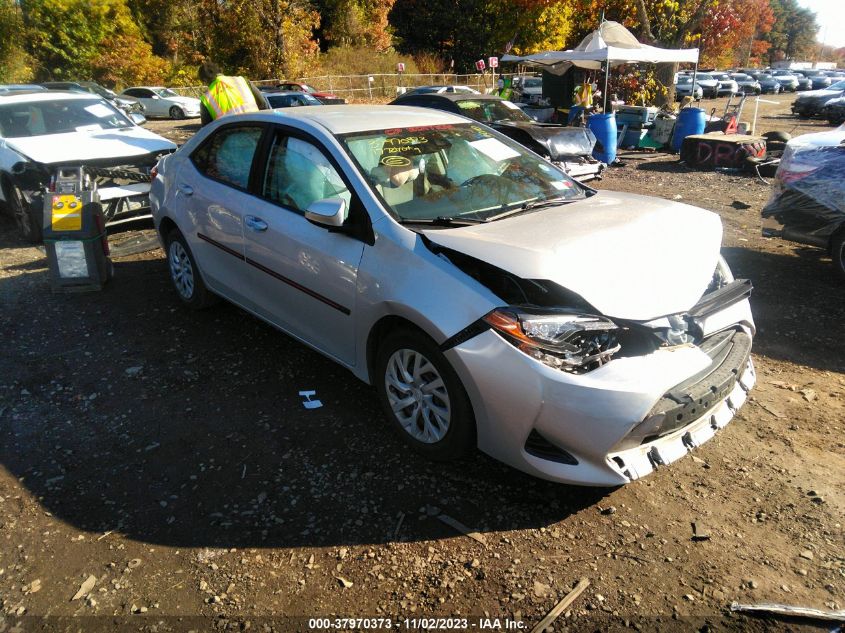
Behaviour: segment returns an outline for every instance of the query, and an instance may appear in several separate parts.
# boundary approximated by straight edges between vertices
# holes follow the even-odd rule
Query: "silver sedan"
[[[151,186],[154,216],[178,297],[187,307],[204,308],[221,296],[327,356],[375,387],[392,428],[414,450],[435,460],[455,459],[475,447],[521,470],[553,481],[608,486],[631,482],[692,452],[731,420],[756,380],[749,355],[754,327],[749,305],[750,282],[735,279],[720,254],[721,222],[715,214],[679,203],[628,194],[592,191],[514,141],[474,121],[445,112],[400,106],[319,106],[226,117],[214,122],[159,164]]]

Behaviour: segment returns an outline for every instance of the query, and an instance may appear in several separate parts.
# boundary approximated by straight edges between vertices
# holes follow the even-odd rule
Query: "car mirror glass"
[[[340,198],[328,198],[313,202],[307,208],[305,212],[306,219],[320,225],[334,227],[339,227],[343,225],[347,217],[347,209],[346,202]]]

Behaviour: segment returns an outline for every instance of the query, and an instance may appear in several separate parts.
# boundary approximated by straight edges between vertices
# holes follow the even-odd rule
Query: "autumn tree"
[[[775,20],[771,29],[763,38],[771,44],[768,53],[769,64],[784,59],[794,59],[809,58],[815,49],[818,26],[815,13],[799,5],[797,0],[770,0]]]
[[[19,8],[14,0],[0,0],[0,83],[12,83],[26,81],[30,78],[32,71],[30,59],[22,45],[25,40],[23,20]]]
[[[25,26],[28,51],[36,66],[36,75],[39,79],[82,80],[99,78],[113,85],[124,81],[130,83],[140,80],[161,79],[163,67],[153,56],[151,48],[146,44],[125,0],[20,0],[21,15]],[[115,73],[101,72],[106,64],[123,56],[122,69]]]

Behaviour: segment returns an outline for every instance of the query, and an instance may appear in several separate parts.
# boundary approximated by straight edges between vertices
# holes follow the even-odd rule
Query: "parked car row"
[[[756,95],[769,93],[776,94],[826,88],[838,80],[845,78],[845,73],[815,69],[807,70],[767,69],[768,70],[748,69],[734,72],[700,72],[696,74],[695,82],[696,86],[696,99],[704,97],[713,98],[721,96],[736,94]],[[679,100],[691,94],[693,71],[681,71],[676,76],[676,95]],[[699,96],[698,86],[701,90]]]

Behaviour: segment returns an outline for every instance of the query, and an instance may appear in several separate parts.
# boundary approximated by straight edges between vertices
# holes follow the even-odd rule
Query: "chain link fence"
[[[303,77],[296,80],[301,83],[305,83],[320,91],[328,92],[351,101],[382,101],[386,99],[390,100],[407,90],[418,86],[437,85],[446,85],[467,86],[485,94],[495,89],[496,81],[501,75],[497,74],[495,80],[492,74],[459,74],[441,73],[421,74],[375,73],[368,75],[328,75]],[[172,88],[181,95],[199,98],[205,90],[204,86]],[[265,79],[252,82],[258,86],[274,86],[287,80],[280,79]]]

